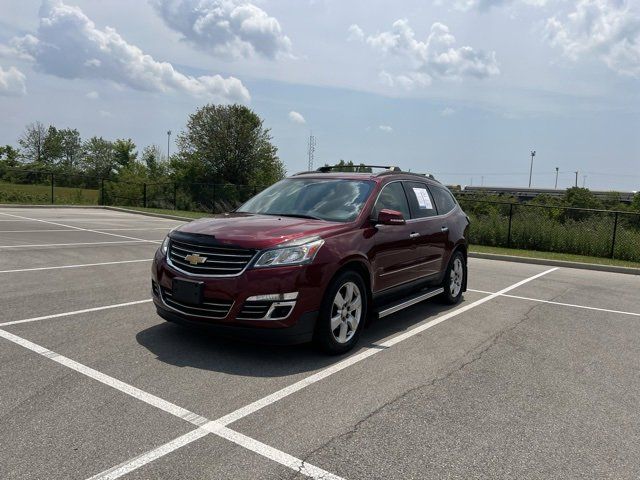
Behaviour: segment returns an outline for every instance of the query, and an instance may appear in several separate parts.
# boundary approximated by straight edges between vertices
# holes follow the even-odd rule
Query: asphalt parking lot
[[[284,347],[258,346],[221,339],[164,322],[155,313],[149,294],[151,257],[169,229],[182,222],[100,209],[1,208],[0,221],[0,479],[85,479],[89,478],[174,479],[258,479],[331,478],[360,479],[489,478],[640,478],[640,280],[638,276],[473,259],[469,260],[469,289],[460,305],[451,308],[429,301],[373,323],[365,330],[358,350],[344,357],[327,357],[306,346]]]

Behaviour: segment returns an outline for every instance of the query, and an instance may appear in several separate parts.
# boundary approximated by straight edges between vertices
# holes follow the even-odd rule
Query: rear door
[[[389,209],[401,212],[407,221],[406,225],[377,225],[375,235],[375,245],[370,259],[374,270],[374,282],[373,291],[378,292],[421,277],[420,256],[415,245],[411,221],[411,212],[402,182],[394,181],[384,186],[379,195],[372,212],[372,218],[377,218],[378,212],[383,209]]]
[[[414,247],[420,260],[420,273],[423,277],[439,273],[443,268],[443,258],[448,239],[448,230],[443,223],[433,197],[425,183],[405,180],[404,185],[412,214],[412,218],[409,222],[413,236]]]

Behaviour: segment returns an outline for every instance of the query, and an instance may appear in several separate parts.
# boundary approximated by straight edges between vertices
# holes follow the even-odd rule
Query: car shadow
[[[287,346],[256,344],[221,337],[204,330],[186,327],[168,322],[158,324],[139,332],[136,336],[137,342],[156,356],[158,360],[179,367],[187,367],[212,371],[239,376],[264,377],[283,377],[318,370],[338,362],[388,337],[408,330],[423,321],[427,321],[458,306],[444,305],[434,301],[419,304],[387,317],[370,322],[364,330],[358,346],[346,355],[330,356],[318,351],[310,344]]]

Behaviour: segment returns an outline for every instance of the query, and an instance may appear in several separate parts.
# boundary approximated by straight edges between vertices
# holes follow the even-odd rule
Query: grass
[[[507,255],[534,258],[557,260],[604,265],[620,266],[625,267],[640,268],[640,263],[636,262],[606,258],[551,252],[546,252],[531,250],[527,250],[477,245],[470,245],[470,251],[473,252]]]
[[[51,204],[51,185],[17,184],[4,182],[0,181],[0,203],[37,204]],[[58,187],[54,186],[54,199],[56,204],[97,205],[99,200],[99,190],[67,187]]]
[[[211,216],[211,214],[204,212],[198,212],[178,210],[139,207],[124,206],[121,207],[130,210],[153,213],[186,217],[195,219],[204,217]]]

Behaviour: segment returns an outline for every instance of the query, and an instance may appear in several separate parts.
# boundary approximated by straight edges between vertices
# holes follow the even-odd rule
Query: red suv
[[[312,340],[328,352],[339,353],[352,349],[368,319],[385,316],[436,295],[452,305],[459,302],[467,282],[467,236],[469,220],[448,189],[430,176],[400,171],[397,167],[369,167],[387,169],[381,173],[335,172],[335,167],[324,167],[315,172],[304,172],[285,179],[264,190],[233,212],[194,221],[171,231],[155,255],[152,271],[153,298],[159,315],[168,321],[209,327],[223,334],[272,343],[304,343]]]

